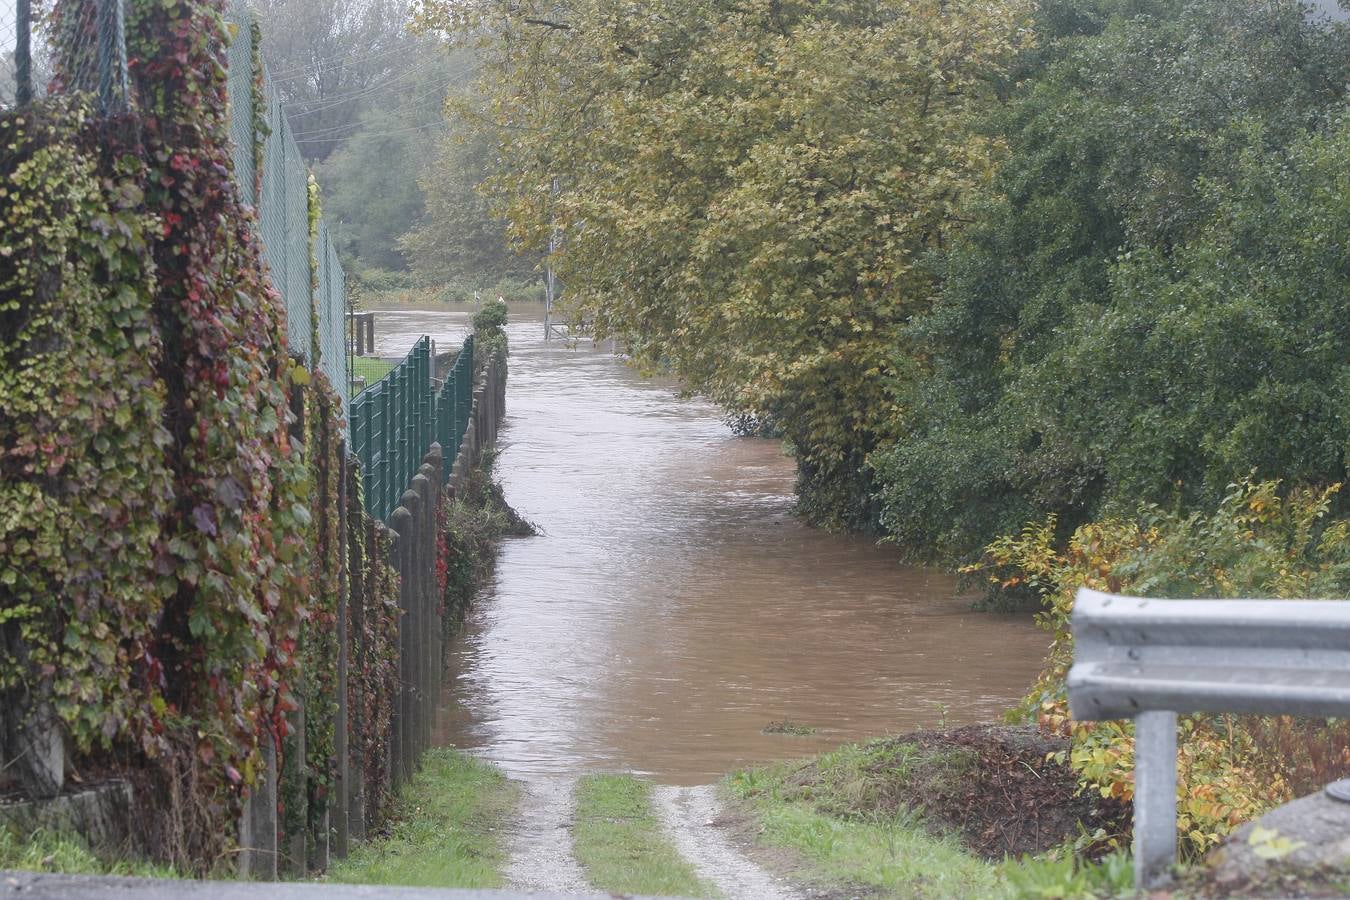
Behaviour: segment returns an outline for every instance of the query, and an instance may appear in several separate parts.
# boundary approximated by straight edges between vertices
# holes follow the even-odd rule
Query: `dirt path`
[[[594,894],[573,854],[571,829],[574,816],[573,781],[560,779],[524,781],[514,835],[510,845],[510,859],[506,873],[507,886],[515,890],[586,894]]]
[[[681,855],[694,866],[699,876],[719,889],[726,900],[800,900],[801,894],[742,854],[723,825],[723,811],[714,785],[694,787],[656,786],[653,795],[654,805],[668,835]]]

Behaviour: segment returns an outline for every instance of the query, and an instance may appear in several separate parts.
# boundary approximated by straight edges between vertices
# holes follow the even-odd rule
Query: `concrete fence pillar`
[[[66,758],[63,730],[52,703],[53,680],[51,676],[37,676],[29,686],[18,686],[0,697],[0,757],[8,773],[16,776],[27,794],[35,799],[56,797],[63,789]],[[3,629],[10,634],[4,636],[10,658],[14,660],[18,669],[31,671],[28,648],[22,642],[15,627]]]
[[[337,508],[338,512],[337,533],[339,563],[337,609],[337,699],[334,729],[335,781],[328,805],[334,833],[333,850],[340,859],[346,857],[349,851],[349,828],[350,810],[349,789],[350,775],[349,724],[350,720],[349,697],[349,631],[350,609],[348,547],[350,540],[348,512],[349,457],[344,443],[339,446],[337,455],[339,462]]]
[[[282,739],[282,763],[278,780],[278,792],[284,811],[283,822],[290,827],[283,828],[284,845],[279,848],[281,855],[280,864],[281,874],[296,877],[305,875],[308,855],[307,826],[308,818],[305,728],[305,706],[302,698],[295,696],[296,708],[285,715],[290,732]]]
[[[347,642],[348,646],[346,703],[347,713],[347,741],[345,797],[348,841],[364,839],[366,835],[365,820],[365,711],[368,687],[362,675],[367,669],[367,650],[365,642],[365,629],[368,591],[366,567],[370,552],[371,534],[364,526],[364,512],[360,507],[357,486],[357,466],[354,458],[349,458],[345,470],[347,483],[345,513],[347,520]],[[355,679],[350,676],[352,670],[359,674]]]
[[[440,489],[435,467],[424,457],[413,484],[423,507],[423,538],[421,542],[423,578],[423,629],[421,633],[421,693],[423,697],[423,715],[421,719],[421,742],[424,750],[431,746],[431,737],[436,721],[436,701],[439,696],[440,655],[436,653],[436,637],[440,632],[439,597],[439,580],[436,573],[437,535],[440,527],[436,520],[440,515]]]
[[[278,877],[277,756],[274,736],[265,733],[260,750],[263,763],[261,777],[258,784],[251,788],[246,798],[240,823],[238,863],[238,877],[243,880],[276,881]]]
[[[410,656],[408,648],[412,631],[409,606],[411,583],[410,575],[414,529],[413,515],[408,506],[409,502],[416,503],[415,497],[405,494],[403,501],[390,516],[389,525],[396,535],[390,562],[398,575],[400,612],[398,627],[397,695],[393,701],[394,725],[391,731],[391,753],[393,768],[393,785],[395,789],[404,783],[412,771],[408,765],[410,741],[411,696],[409,688]]]
[[[430,477],[431,469],[424,463],[411,481],[411,490],[418,496],[418,508],[416,593],[415,597],[417,630],[414,636],[416,665],[417,757],[429,746],[433,709],[431,701],[431,676],[432,664],[429,637],[433,628],[434,608],[431,603],[435,580],[434,522],[435,508],[433,493],[435,486]]]
[[[433,443],[423,460],[423,471],[428,477],[432,486],[432,509],[429,519],[430,568],[431,572],[429,599],[431,618],[428,637],[431,663],[429,688],[431,692],[431,720],[429,724],[428,743],[435,728],[435,718],[439,707],[440,691],[444,667],[443,643],[445,623],[444,597],[439,577],[439,560],[441,539],[441,517],[447,501],[445,484],[443,452],[439,443]]]

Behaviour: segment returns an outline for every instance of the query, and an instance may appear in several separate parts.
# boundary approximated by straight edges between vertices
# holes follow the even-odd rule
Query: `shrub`
[[[1079,774],[1083,787],[1128,801],[1133,794],[1132,725],[1121,722],[1079,723],[1069,719],[1064,681],[1073,656],[1069,621],[1075,592],[1079,586],[1158,597],[1249,597],[1350,599],[1350,519],[1329,520],[1330,503],[1340,488],[1280,490],[1278,481],[1235,483],[1215,510],[1182,515],[1147,506],[1138,517],[1112,519],[1080,526],[1063,546],[1057,541],[1054,519],[1027,525],[1021,533],[994,541],[981,562],[965,569],[983,574],[997,590],[1027,587],[1045,596],[1047,605],[1039,620],[1054,636],[1047,665],[1019,711],[1044,727],[1073,737],[1067,760]],[[1179,825],[1187,851],[1199,855],[1237,825],[1292,797],[1293,790],[1319,778],[1350,773],[1350,729],[1346,722],[1200,715],[1183,717],[1179,745]]]

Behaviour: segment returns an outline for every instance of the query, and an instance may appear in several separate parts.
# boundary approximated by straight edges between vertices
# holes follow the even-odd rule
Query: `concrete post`
[[[432,666],[430,688],[432,692],[432,719],[431,728],[434,732],[435,717],[439,708],[440,690],[444,666],[443,650],[444,628],[444,600],[437,569],[441,536],[441,515],[447,500],[443,454],[440,444],[434,441],[424,459],[424,470],[428,472],[433,489],[433,509],[430,517],[431,577],[431,626],[429,630]]]
[[[400,589],[400,616],[398,628],[398,694],[393,703],[394,721],[391,733],[392,785],[395,789],[405,782],[411,771],[405,764],[409,757],[411,703],[408,686],[410,657],[407,649],[411,631],[407,601],[409,593],[409,559],[413,542],[413,517],[405,502],[395,509],[389,520],[390,527],[397,535],[389,562],[398,574]]]
[[[275,742],[272,734],[264,734],[260,751],[263,762],[261,779],[246,798],[240,825],[238,864],[238,876],[241,880],[276,881],[278,877],[277,818],[277,760]]]
[[[1177,717],[1175,712],[1161,711],[1144,711],[1134,717],[1135,733],[1134,843],[1133,850],[1136,887],[1151,888],[1166,880],[1170,869],[1175,864],[1177,851],[1176,790]]]
[[[367,604],[366,563],[370,553],[371,531],[363,526],[364,520],[357,498],[355,461],[349,459],[347,469],[348,485],[346,514],[348,518],[347,570],[349,669],[361,673],[366,670],[365,621]],[[348,754],[346,795],[348,841],[365,839],[365,724],[366,686],[362,678],[348,679]]]
[[[421,740],[423,749],[430,746],[434,725],[440,659],[436,652],[436,638],[439,633],[440,623],[438,613],[437,539],[439,504],[439,494],[436,470],[425,457],[413,481],[420,498],[422,513],[421,547],[422,553],[422,590],[421,594],[422,620],[420,658],[422,662],[421,671]]]
[[[349,715],[349,629],[350,607],[348,559],[350,536],[348,525],[348,497],[349,459],[344,442],[338,449],[339,468],[337,508],[339,519],[337,525],[339,572],[337,605],[337,718],[334,724],[335,782],[330,801],[331,818],[334,826],[334,850],[339,858],[345,858],[349,851],[350,784]]]
[[[292,826],[284,829],[284,845],[279,848],[282,854],[280,865],[282,873],[288,876],[303,876],[306,872],[308,819],[305,729],[305,709],[303,700],[296,696],[297,708],[286,715],[290,731],[282,740],[282,763],[278,781],[279,798],[284,802],[292,801],[296,807],[286,806],[283,822]]]
[[[401,497],[401,505],[409,511],[411,534],[405,551],[403,575],[400,587],[400,599],[407,627],[403,633],[402,647],[404,680],[403,687],[407,713],[402,761],[406,778],[411,778],[418,769],[422,747],[421,742],[421,686],[420,681],[422,668],[420,636],[423,629],[421,598],[423,590],[423,565],[421,516],[422,510],[421,498],[411,484]]]
[[[50,699],[53,680],[49,676],[37,678],[34,686],[26,690],[15,688],[5,700],[13,706],[4,710],[0,723],[0,754],[10,772],[15,775],[29,796],[36,798],[50,798],[59,795],[64,785],[65,751],[62,729]],[[9,642],[11,655],[21,670],[27,668],[28,653],[16,633]]]

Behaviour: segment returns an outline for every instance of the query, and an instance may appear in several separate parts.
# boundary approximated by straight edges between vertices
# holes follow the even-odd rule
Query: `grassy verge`
[[[905,807],[888,810],[869,805],[862,779],[852,778],[866,754],[863,748],[846,748],[820,757],[816,764],[826,779],[809,781],[802,779],[804,763],[787,763],[732,774],[730,784],[733,793],[747,802],[760,827],[759,840],[768,845],[792,850],[806,862],[804,876],[817,882],[864,887],[893,897],[936,897],[989,896],[998,892],[997,868],[965,851],[954,838],[933,836],[925,829],[917,814]]]
[[[1129,890],[1130,867],[1127,859],[1116,855],[1096,864],[1076,856],[1072,844],[1073,817],[1083,810],[1071,778],[1055,788],[1055,772],[1034,768],[1040,752],[1036,745],[1018,746],[1027,736],[1015,730],[965,729],[845,746],[815,758],[733,773],[728,784],[756,824],[759,842],[784,850],[800,865],[794,875],[827,888],[851,889],[885,897],[1110,897]],[[1060,820],[1033,853],[1017,849],[1027,820]],[[1012,798],[1011,809],[1000,810],[989,787]],[[1065,793],[1056,803],[1054,791]]]
[[[451,749],[433,749],[423,756],[423,768],[399,794],[390,833],[354,848],[348,858],[331,866],[326,880],[349,883],[486,889],[502,886],[501,870],[506,860],[503,825],[516,804],[517,790],[497,768]]]
[[[78,835],[42,829],[28,834],[22,834],[11,828],[0,827],[0,869],[91,875],[111,875],[162,878],[178,878],[182,876],[172,868],[135,859],[106,857],[91,850]]]
[[[353,378],[363,378],[367,387],[380,380],[394,368],[395,363],[378,357],[355,357],[351,359],[352,369],[351,374]]]
[[[628,775],[592,775],[581,780],[576,788],[577,809],[574,830],[574,851],[590,882],[598,889],[614,893],[705,897],[716,893],[704,884],[664,835],[652,807],[650,783]]]

